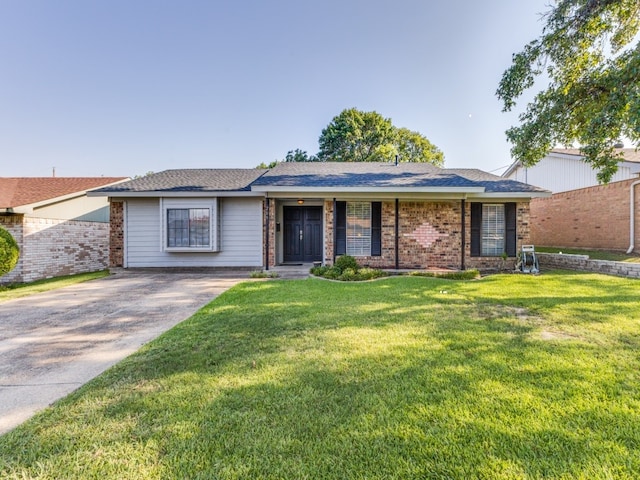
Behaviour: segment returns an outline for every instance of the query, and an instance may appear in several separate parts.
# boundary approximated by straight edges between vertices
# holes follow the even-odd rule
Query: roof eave
[[[182,198],[186,197],[195,198],[220,197],[262,197],[265,195],[261,192],[243,191],[234,190],[236,191],[160,191],[106,191],[88,192],[88,196],[95,197],[128,198],[156,198],[161,197],[168,198],[172,197],[177,198]]]
[[[67,194],[24,205],[13,207],[24,209],[26,213],[30,213],[39,208],[80,197],[87,196],[94,196],[89,193],[93,190],[103,188],[122,183],[128,180],[128,178],[124,178],[124,179],[97,187],[93,187],[92,189],[81,190]]]
[[[547,198],[552,196],[552,192],[548,191],[539,191],[535,192],[487,192],[480,195],[470,195],[469,198],[488,199],[498,199],[502,200],[515,199],[520,199]]]
[[[370,194],[383,193],[395,193],[399,194],[414,193],[453,193],[457,194],[461,193],[465,194],[470,193],[481,193],[485,191],[485,188],[481,186],[473,187],[377,187],[373,186],[359,187],[314,187],[292,186],[284,186],[254,185],[251,190],[255,192],[276,193],[303,193],[326,194],[333,195],[343,193],[366,193]]]
[[[519,167],[522,165],[520,161],[518,160],[517,160],[509,166],[506,171],[502,173],[501,177],[507,177],[512,173]]]

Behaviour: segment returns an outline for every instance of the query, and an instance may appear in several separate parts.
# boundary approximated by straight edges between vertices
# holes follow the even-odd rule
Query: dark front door
[[[284,246],[284,262],[305,262],[322,261],[322,207],[318,206],[303,207],[291,206],[284,206]]]

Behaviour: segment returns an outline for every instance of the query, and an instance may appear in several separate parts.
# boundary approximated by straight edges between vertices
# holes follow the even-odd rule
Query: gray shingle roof
[[[178,195],[192,193],[239,192],[279,190],[284,191],[312,189],[316,191],[328,190],[333,191],[356,189],[384,189],[388,191],[414,189],[433,189],[441,191],[500,193],[541,193],[546,191],[537,187],[510,180],[475,169],[443,169],[426,163],[381,163],[307,162],[288,162],[279,164],[270,170],[254,169],[178,169],[165,171],[96,190],[100,194],[122,196],[129,194],[140,194],[173,193]]]
[[[531,185],[497,176],[477,169],[447,169],[445,170],[466,178],[485,188],[485,193],[499,193],[522,192],[527,192],[538,193],[547,192],[547,190]]]
[[[374,188],[391,187],[405,188],[416,187],[476,187],[475,182],[457,174],[430,164],[420,163],[382,163],[366,162],[356,163],[334,162],[292,162],[279,164],[257,180],[253,185],[265,187],[336,188],[347,188],[370,187]]]
[[[96,192],[116,192],[121,193],[132,192],[211,192],[234,191],[250,191],[251,183],[264,174],[267,170],[253,169],[175,169],[161,172],[142,177],[120,184],[98,190]]]

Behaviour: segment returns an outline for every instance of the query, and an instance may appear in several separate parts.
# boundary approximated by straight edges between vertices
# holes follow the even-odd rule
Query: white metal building
[[[583,157],[578,149],[554,149],[545,157],[532,167],[525,167],[518,161],[514,162],[502,175],[502,177],[543,188],[556,193],[599,185],[596,175],[596,171],[587,163],[583,161]],[[640,175],[640,152],[632,148],[625,148],[624,153],[625,161],[620,163],[618,171],[610,181],[613,182],[635,178]]]

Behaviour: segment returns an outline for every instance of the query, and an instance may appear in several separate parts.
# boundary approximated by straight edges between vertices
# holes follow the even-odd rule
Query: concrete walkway
[[[189,316],[218,295],[237,283],[248,279],[248,272],[203,273],[170,273],[122,271],[108,277],[14,300],[0,303],[0,434],[7,432],[29,418],[35,413],[71,392]]]

